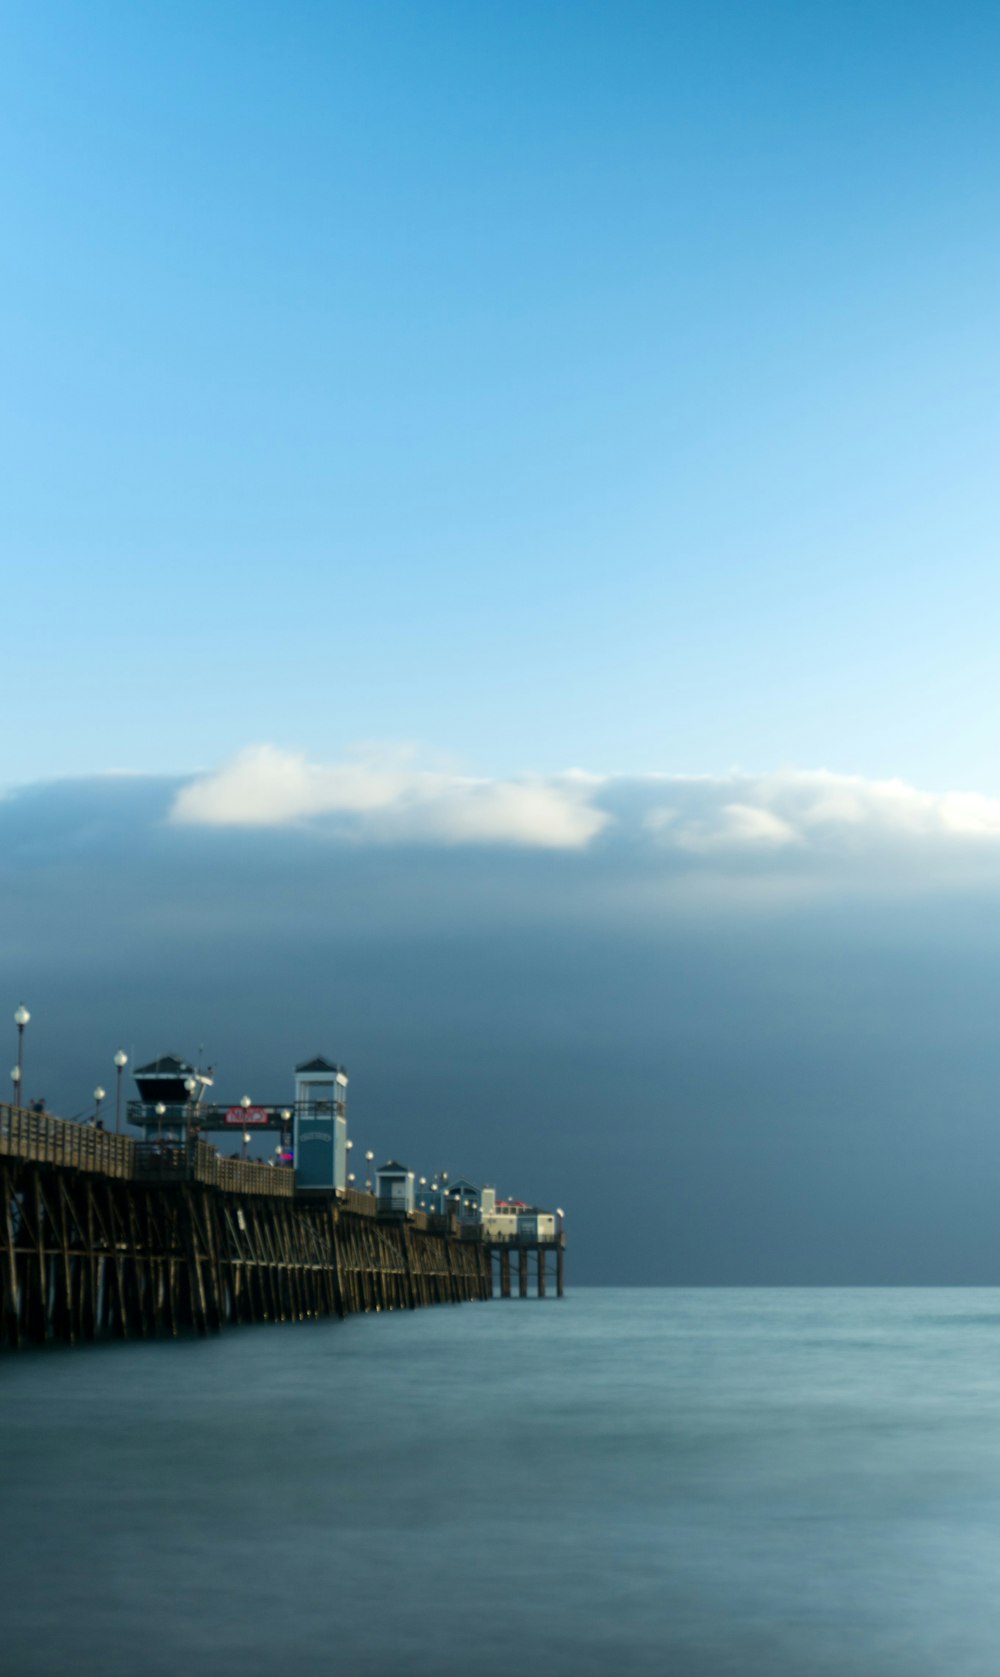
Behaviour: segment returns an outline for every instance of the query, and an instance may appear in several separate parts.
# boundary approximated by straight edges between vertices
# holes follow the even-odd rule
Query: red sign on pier
[[[239,1105],[228,1108],[225,1115],[225,1124],[244,1127],[256,1125],[266,1125],[269,1121],[269,1113],[267,1109],[253,1106],[245,1109]]]

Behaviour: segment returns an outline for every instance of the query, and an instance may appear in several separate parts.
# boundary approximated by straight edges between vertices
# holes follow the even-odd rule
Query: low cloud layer
[[[248,749],[220,769],[191,779],[176,792],[169,819],[179,826],[277,829],[308,825],[321,826],[338,838],[381,843],[497,846],[580,851],[618,839],[693,866],[802,871],[835,863],[899,857],[961,867],[974,857],[1000,860],[1000,800],[972,792],[927,792],[899,780],[875,780],[823,771],[786,770],[767,774],[604,776],[576,773],[502,780],[464,776],[357,760],[323,765],[265,744]]]

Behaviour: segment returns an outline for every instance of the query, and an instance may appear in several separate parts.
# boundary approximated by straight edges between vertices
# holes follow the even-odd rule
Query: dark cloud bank
[[[66,1115],[80,1111],[120,1043],[140,1057],[205,1045],[225,1097],[283,1098],[294,1060],[319,1049],[345,1060],[351,1075],[351,1127],[359,1142],[424,1168],[443,1164],[568,1211],[574,1281],[599,1283],[995,1283],[1000,1277],[1000,1232],[995,1207],[1000,1169],[1000,869],[978,851],[950,870],[884,854],[824,874],[793,844],[779,866],[775,846],[673,850],[653,840],[647,809],[664,798],[632,783],[602,793],[609,824],[581,848],[367,841],[332,833],[322,822],[276,829],[179,825],[168,820],[178,782],[121,778],[30,788],[0,802],[6,1007],[30,1006],[27,1089]]]

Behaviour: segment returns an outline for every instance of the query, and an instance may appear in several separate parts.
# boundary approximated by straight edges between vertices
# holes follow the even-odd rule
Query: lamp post
[[[114,1063],[116,1070],[116,1099],[115,1122],[115,1134],[120,1133],[121,1100],[122,1088],[122,1076],[124,1068],[128,1062],[128,1055],[120,1048],[114,1055]]]
[[[93,1097],[95,1102],[94,1123],[95,1128],[99,1127],[101,1106],[106,1096],[106,1091],[102,1086],[98,1085],[93,1092]]]
[[[11,1071],[12,1095],[11,1105],[15,1107],[19,1106],[19,1088],[21,1077],[21,1069],[20,1065],[15,1065]]]
[[[289,1128],[293,1115],[291,1109],[286,1108],[281,1110],[281,1116],[283,1125],[282,1136],[282,1151],[287,1154],[291,1149],[291,1140]]]
[[[158,1102],[154,1109],[158,1119],[158,1141],[162,1152],[162,1121],[166,1111],[166,1107],[162,1102]]]
[[[185,1111],[184,1140],[189,1145],[191,1137],[191,1125],[194,1097],[198,1087],[197,1080],[190,1075],[185,1081],[185,1088],[187,1096]]]
[[[366,1178],[366,1191],[370,1193],[374,1193],[374,1181],[373,1162],[375,1156],[373,1150],[367,1150],[365,1154],[366,1163],[368,1168],[368,1175]]]
[[[14,1018],[18,1031],[17,1072],[18,1070],[17,1082],[19,1086],[23,1079],[23,1062],[24,1030],[29,1021],[31,1016],[28,1010],[22,1002],[15,1011]]]
[[[244,1131],[242,1138],[242,1158],[246,1160],[248,1146],[251,1138],[249,1131]]]

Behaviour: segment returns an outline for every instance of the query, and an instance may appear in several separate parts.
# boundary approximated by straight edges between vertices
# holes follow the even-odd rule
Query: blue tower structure
[[[319,1055],[295,1067],[294,1150],[297,1188],[342,1191],[347,1187],[347,1122],[346,1105],[348,1078],[343,1067]]]

